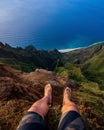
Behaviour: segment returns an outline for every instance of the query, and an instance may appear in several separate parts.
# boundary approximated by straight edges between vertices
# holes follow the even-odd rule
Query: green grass
[[[86,78],[82,73],[81,69],[78,67],[69,63],[68,63],[63,66],[65,67],[60,67],[56,69],[57,72],[63,76],[67,76],[69,80],[72,79],[76,81],[80,86],[80,87],[73,90],[72,96],[72,100],[77,104],[78,104],[80,111],[80,113],[85,121],[86,126],[86,130],[97,130],[99,128],[103,129],[104,127],[104,125],[102,128],[99,124],[99,120],[101,120],[101,122],[103,122],[104,112],[104,91],[100,89],[101,87],[101,83],[100,86],[98,82],[93,82],[87,79]],[[94,78],[98,78],[98,81],[102,82],[102,85],[104,81],[102,80],[101,79],[101,78],[103,79],[104,76],[97,76],[98,71],[96,69],[96,72],[92,71],[95,75],[96,74]],[[91,78],[92,77],[88,78],[91,79]],[[90,75],[91,77],[91,74]]]
[[[86,97],[87,99],[87,101],[88,99],[91,104],[92,102],[94,103],[90,105],[94,105],[92,106],[95,110],[97,106],[97,111],[101,113],[103,112],[104,115],[104,100],[103,102],[104,95],[104,91],[103,91],[99,89],[99,85],[97,83],[88,81],[89,82],[83,82],[81,83],[82,87],[82,89],[86,92],[84,93],[88,93],[88,96]],[[103,104],[101,105],[103,105],[102,108],[99,109],[99,105]]]
[[[83,74],[82,73],[80,68],[75,66],[76,65],[74,65],[70,63],[67,63],[63,66],[65,67],[58,67],[56,70],[56,72],[60,74],[61,76],[65,76],[78,82],[80,82],[86,80]]]
[[[98,83],[100,88],[100,89],[104,90],[104,48],[102,48],[102,50],[100,52],[90,59],[85,63],[82,65],[82,70],[84,75],[85,75],[87,79]]]
[[[98,121],[101,120],[101,122],[104,122],[103,118],[104,116],[104,100],[103,102],[104,96],[104,91],[102,91],[99,89],[99,85],[98,84],[93,82],[87,81],[88,82],[83,82],[81,83],[81,87],[77,90],[73,90],[73,92],[72,99],[79,105],[80,113],[85,121],[86,125],[86,129],[89,130],[97,130],[100,126]],[[102,130],[104,127],[104,126],[101,128]]]
[[[22,62],[17,61],[16,59],[8,58],[0,58],[0,64],[6,64],[14,68],[14,69],[21,70],[25,72],[30,72],[35,70],[36,66],[31,64],[27,64]]]

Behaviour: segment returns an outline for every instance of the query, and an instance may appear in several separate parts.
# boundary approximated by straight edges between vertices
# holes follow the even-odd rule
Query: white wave
[[[64,53],[75,50],[81,49],[83,47],[78,47],[78,48],[66,49],[57,50],[60,51],[58,52]]]

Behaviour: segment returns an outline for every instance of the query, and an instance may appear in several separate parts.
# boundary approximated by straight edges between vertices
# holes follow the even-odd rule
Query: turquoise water
[[[99,41],[104,41],[104,0],[50,0],[30,0],[32,1],[26,0],[22,1],[18,0],[14,0],[10,1],[6,0],[1,0],[0,5],[0,41],[2,41],[8,43],[13,46],[20,46],[24,47],[30,44],[34,45],[35,46],[40,49],[40,48],[47,49],[55,48],[60,49],[66,49],[71,48],[84,47]]]

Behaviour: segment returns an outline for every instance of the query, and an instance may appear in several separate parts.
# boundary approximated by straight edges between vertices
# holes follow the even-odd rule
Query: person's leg
[[[71,96],[71,90],[68,86],[64,91],[63,100],[63,105],[61,111],[62,111],[62,115],[58,128],[58,130],[73,130],[71,129],[76,130],[84,130],[84,127],[83,122],[79,113],[79,111],[77,105],[70,100]]]
[[[48,84],[45,86],[44,97],[33,104],[30,108],[26,114],[22,119],[22,120],[19,125],[17,129],[18,130],[35,130],[33,129],[44,130],[45,128],[45,124],[44,119],[46,115],[47,114],[49,109],[49,105],[51,105],[52,101],[52,88],[50,84]]]
[[[52,88],[50,84],[46,85],[45,88],[44,97],[33,104],[28,111],[29,112],[35,112],[42,116],[43,118],[43,120],[46,115],[49,109],[49,105],[51,105],[52,101]]]
[[[64,91],[63,100],[63,105],[61,111],[62,111],[62,115],[67,112],[70,111],[74,111],[78,112],[79,111],[77,105],[70,100],[71,96],[71,90],[68,86]]]

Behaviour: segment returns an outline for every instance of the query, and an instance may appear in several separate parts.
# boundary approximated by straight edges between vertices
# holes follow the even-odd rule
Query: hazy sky
[[[0,41],[6,42],[11,44],[13,46],[25,46],[29,44],[32,44],[37,47],[46,49],[55,48],[61,49],[64,48],[72,48],[77,47],[86,46],[95,42],[104,40],[104,9],[103,4],[104,6],[104,0],[89,0],[91,1],[85,0],[0,0]]]

